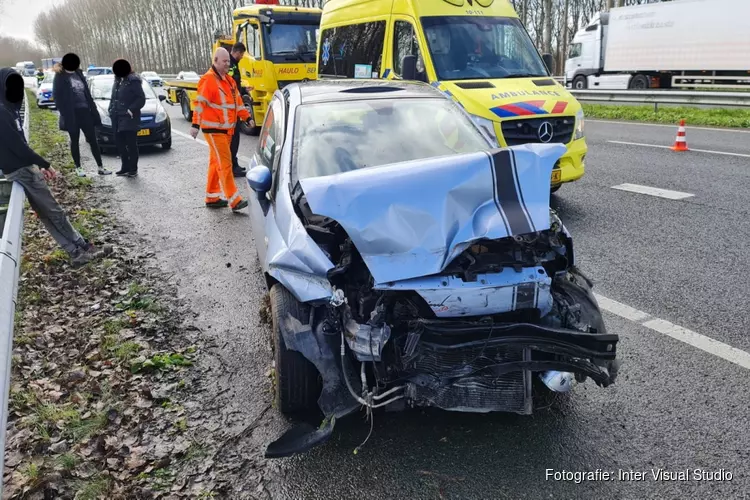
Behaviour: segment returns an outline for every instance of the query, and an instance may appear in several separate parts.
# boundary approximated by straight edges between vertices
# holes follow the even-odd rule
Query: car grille
[[[523,348],[510,346],[490,346],[479,344],[468,347],[457,347],[421,342],[418,348],[418,355],[409,363],[408,372],[424,374],[411,379],[415,382],[407,384],[407,399],[416,406],[433,406],[448,410],[471,411],[499,411],[526,414],[531,413],[530,384],[530,371],[516,371],[498,376],[492,374],[488,368],[496,364],[523,360]],[[443,383],[448,378],[454,380],[449,383]]]
[[[553,131],[552,138],[547,143],[561,143],[566,144],[571,141],[575,126],[575,118],[571,116],[566,117],[544,118],[539,118],[515,120],[509,120],[501,123],[502,134],[508,146],[512,146],[530,143],[540,143],[544,142],[539,138],[539,130],[543,123],[549,122]]]

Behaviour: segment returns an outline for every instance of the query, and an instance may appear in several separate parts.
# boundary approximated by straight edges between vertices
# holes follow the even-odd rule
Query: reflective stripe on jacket
[[[241,120],[249,120],[250,114],[244,106],[239,92],[233,79],[227,74],[223,79],[212,66],[201,78],[198,84],[197,96],[193,104],[193,125],[199,127],[206,133],[224,133],[233,134],[238,115]]]

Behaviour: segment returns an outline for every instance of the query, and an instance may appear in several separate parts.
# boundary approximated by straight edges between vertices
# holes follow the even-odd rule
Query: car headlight
[[[470,114],[471,118],[480,129],[482,129],[495,144],[496,146],[499,145],[496,133],[495,134],[494,121],[476,115]]]
[[[106,112],[102,109],[98,107],[97,107],[100,117],[102,124],[102,125],[111,127],[112,125],[111,119],[108,113]]]
[[[576,126],[575,131],[574,140],[582,139],[585,135],[584,130],[584,124],[585,120],[584,117],[584,113],[581,108],[576,114]]]
[[[167,118],[167,113],[163,106],[160,106],[155,117],[155,122],[158,123],[165,121]]]

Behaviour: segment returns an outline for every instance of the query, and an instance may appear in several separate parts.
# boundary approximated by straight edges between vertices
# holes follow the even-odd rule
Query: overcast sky
[[[37,15],[57,4],[62,3],[63,0],[4,0],[5,6],[3,10],[0,14],[0,34],[7,36],[11,36],[33,40],[34,36],[33,31],[33,23]]]

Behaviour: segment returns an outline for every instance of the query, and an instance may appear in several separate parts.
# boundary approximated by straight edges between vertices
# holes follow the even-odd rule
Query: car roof
[[[419,82],[407,82],[391,80],[365,79],[322,79],[298,84],[300,92],[302,104],[363,99],[391,99],[414,98],[436,98],[443,97],[442,93],[430,85]]]

